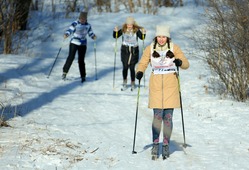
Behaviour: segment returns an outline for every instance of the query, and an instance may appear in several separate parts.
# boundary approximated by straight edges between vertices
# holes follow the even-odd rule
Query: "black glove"
[[[168,50],[166,54],[166,57],[173,58],[174,57],[174,53],[170,50]]]
[[[176,59],[173,61],[177,67],[181,66],[182,64],[182,60],[178,59]]]
[[[143,72],[139,71],[136,73],[136,78],[139,80],[141,80],[143,76]]]

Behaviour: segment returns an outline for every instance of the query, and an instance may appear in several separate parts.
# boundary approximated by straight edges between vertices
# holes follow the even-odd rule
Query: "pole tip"
[[[183,144],[183,147],[186,148],[187,148],[188,145],[187,144]]]

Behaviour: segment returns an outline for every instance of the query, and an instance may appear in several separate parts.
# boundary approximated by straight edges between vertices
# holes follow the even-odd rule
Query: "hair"
[[[156,37],[153,40],[154,41],[154,45],[153,45],[153,53],[152,54],[153,57],[157,58],[161,56],[158,54],[158,52],[155,50],[156,49],[156,46],[159,43],[157,42],[157,37]],[[171,39],[169,37],[167,37],[167,42],[166,42],[168,46],[168,49],[170,49],[170,42],[171,42]],[[166,53],[166,56],[167,56],[167,53],[170,51],[172,54],[170,54],[170,56],[168,57],[173,58],[174,56],[172,57],[172,54],[173,54],[170,50],[168,50],[168,52]]]
[[[136,33],[138,30],[144,28],[142,27],[138,25],[137,25],[136,21],[133,25],[133,33]],[[127,23],[123,24],[122,29],[123,32],[126,32],[127,30],[127,24],[125,24]]]

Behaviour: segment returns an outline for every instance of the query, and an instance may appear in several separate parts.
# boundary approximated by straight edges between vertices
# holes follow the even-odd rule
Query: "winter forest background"
[[[248,139],[249,56],[249,0],[118,0],[0,0],[0,8],[0,109],[0,169],[79,169],[83,168],[94,169],[101,167],[105,169],[150,169],[155,168],[162,169],[166,167],[173,169],[247,169],[249,148]],[[186,150],[179,147],[182,140],[179,111],[175,115],[175,124],[171,149],[171,159],[165,163],[161,162],[152,163],[148,160],[150,135],[144,136],[145,132],[149,134],[151,112],[147,107],[147,100],[146,83],[148,83],[148,75],[141,89],[138,132],[137,141],[137,148],[139,152],[136,157],[130,153],[133,136],[136,101],[136,93],[121,93],[112,87],[113,62],[115,41],[111,38],[111,33],[114,26],[123,22],[126,16],[134,15],[136,20],[149,31],[144,45],[148,44],[153,37],[153,30],[155,25],[162,21],[174,25],[172,33],[175,41],[179,42],[190,61],[190,71],[182,71],[182,89],[186,127],[187,142],[190,146]],[[76,64],[70,72],[72,79],[66,83],[60,80],[61,68],[67,54],[68,42],[64,42],[61,38],[63,33],[82,10],[89,12],[89,21],[93,26],[99,38],[97,42],[98,72],[99,80],[95,81],[93,67],[89,73],[88,81],[81,87],[78,83],[78,72]],[[51,77],[47,80],[46,75],[49,71],[60,46],[62,50]],[[89,39],[88,56],[94,55],[93,42]],[[94,66],[94,61],[88,57],[86,61]],[[120,85],[117,77],[116,86]],[[118,126],[120,133],[116,132]],[[119,67],[116,72],[121,72]],[[115,114],[119,112],[122,116]]]

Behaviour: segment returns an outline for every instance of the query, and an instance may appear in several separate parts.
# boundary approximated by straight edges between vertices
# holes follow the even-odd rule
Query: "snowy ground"
[[[138,154],[132,154],[137,100],[137,89],[132,92],[128,90],[121,93],[120,88],[122,81],[119,47],[117,53],[115,77],[115,85],[113,89],[114,52],[115,42],[112,36],[112,30],[115,25],[121,25],[129,14],[93,14],[89,16],[89,21],[98,37],[97,42],[97,80],[95,80],[95,63],[93,41],[89,39],[86,61],[87,73],[87,80],[84,84],[80,83],[77,61],[74,62],[68,75],[69,80],[65,81],[61,80],[62,68],[68,53],[68,41],[63,41],[62,34],[74,18],[68,19],[44,20],[40,27],[32,31],[31,35],[40,35],[40,37],[30,36],[27,40],[27,49],[23,55],[0,55],[0,92],[1,106],[5,106],[5,110],[1,109],[1,115],[4,116],[10,127],[0,127],[0,169],[13,170],[42,169],[46,170],[58,169],[162,169],[191,170],[202,169],[211,170],[215,169],[224,170],[233,169],[244,170],[248,169],[249,153],[249,144],[248,140],[249,128],[248,102],[242,103],[220,97],[212,93],[207,82],[210,77],[210,73],[205,64],[200,60],[200,56],[194,56],[192,52],[195,51],[188,38],[191,34],[191,30],[199,24],[196,18],[201,7],[187,6],[186,7],[163,10],[156,16],[140,14],[133,15],[139,24],[147,28],[147,37],[144,43],[146,45],[150,43],[154,36],[155,24],[166,23],[172,27],[172,37],[174,42],[180,45],[189,60],[191,65],[188,70],[180,70],[182,97],[187,148],[182,148],[183,138],[180,108],[174,111],[174,128],[170,145],[170,158],[164,161],[160,158],[156,161],[152,161],[150,157],[151,141],[151,132],[152,110],[147,108],[148,96],[148,79],[150,72],[150,68],[147,69],[145,80],[141,82],[135,150]],[[60,47],[62,48],[51,76],[46,78]],[[118,48],[122,41],[118,40]],[[142,51],[142,42],[139,43]]]

